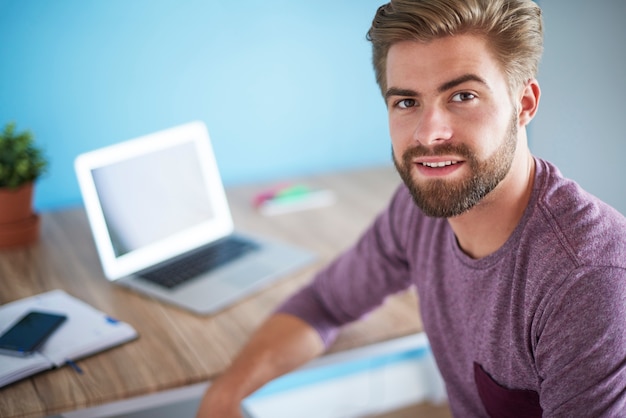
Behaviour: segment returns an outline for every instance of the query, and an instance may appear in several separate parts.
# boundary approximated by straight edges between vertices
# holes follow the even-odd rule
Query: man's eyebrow
[[[437,88],[438,93],[442,93],[454,88],[466,82],[471,81],[475,81],[482,84],[488,88],[489,87],[486,81],[482,78],[474,74],[468,73],[444,83]],[[385,92],[385,99],[388,99],[393,96],[415,97],[419,97],[420,93],[410,89],[406,89],[391,87]]]
[[[418,93],[412,90],[408,89],[404,89],[392,87],[386,91],[385,95],[385,99],[387,99],[393,96],[401,96],[414,97],[419,95]]]
[[[474,74],[469,73],[461,76],[449,81],[444,83],[438,87],[437,92],[442,93],[458,86],[459,85],[469,81],[475,81],[480,83],[487,87],[489,86],[486,81],[482,78]]]

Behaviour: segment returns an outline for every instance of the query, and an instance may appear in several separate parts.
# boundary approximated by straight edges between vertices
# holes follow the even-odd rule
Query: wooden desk
[[[116,317],[133,325],[141,336],[137,340],[79,361],[84,374],[79,374],[69,367],[48,371],[0,389],[0,417],[35,417],[51,415],[207,381],[213,378],[225,369],[256,327],[283,300],[311,278],[312,274],[353,242],[386,204],[400,180],[391,166],[297,179],[311,185],[332,189],[337,195],[337,203],[331,207],[271,217],[258,215],[250,205],[252,196],[268,185],[260,185],[232,188],[228,193],[235,223],[240,230],[282,239],[312,250],[320,256],[316,263],[214,315],[198,316],[112,284],[104,278],[83,208],[42,214],[42,234],[38,243],[29,248],[0,252],[0,304],[50,290],[59,288]],[[410,291],[388,299],[384,306],[366,319],[345,328],[330,351],[335,352],[407,335],[421,330],[415,298]]]

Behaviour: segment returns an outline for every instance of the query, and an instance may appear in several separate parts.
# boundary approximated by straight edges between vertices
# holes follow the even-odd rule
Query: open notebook
[[[202,122],[194,122],[82,154],[76,158],[75,168],[88,217],[105,275],[109,280],[198,313],[208,313],[221,309],[287,273],[312,261],[314,256],[308,251],[283,243],[236,233],[207,130]]]
[[[67,319],[52,335],[35,354],[25,357],[17,357],[5,355],[0,355],[0,387],[42,371],[68,364],[74,365],[73,361],[89,356],[137,338],[138,334],[131,325],[109,316],[86,303],[58,289],[15,301],[0,306],[0,333],[10,328],[15,321],[29,311],[34,310],[66,315]]]

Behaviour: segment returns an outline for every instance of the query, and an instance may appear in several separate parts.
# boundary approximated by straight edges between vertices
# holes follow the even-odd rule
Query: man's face
[[[492,56],[484,39],[469,34],[435,40],[427,44],[413,41],[402,42],[392,46],[387,57],[387,90],[386,95],[394,163],[417,204],[427,215],[447,218],[459,215],[475,206],[505,178],[509,171],[516,151],[518,124],[516,110],[510,99],[507,81],[498,63]]]

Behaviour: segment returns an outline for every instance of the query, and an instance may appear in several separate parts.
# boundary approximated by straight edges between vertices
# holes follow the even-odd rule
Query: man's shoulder
[[[539,237],[549,241],[548,236],[552,236],[555,244],[561,246],[570,256],[575,264],[582,265],[594,264],[626,267],[626,218],[615,209],[586,191],[574,181],[563,177],[556,167],[544,161],[540,161],[541,167],[537,180],[539,189],[533,227],[546,229]]]

